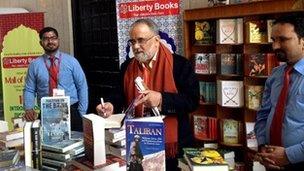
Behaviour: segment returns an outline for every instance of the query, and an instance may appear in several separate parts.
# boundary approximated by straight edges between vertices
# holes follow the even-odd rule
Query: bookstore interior
[[[200,104],[197,110],[189,115],[195,142],[195,146],[183,149],[183,158],[178,158],[178,166],[182,171],[203,170],[226,171],[230,170],[241,171],[261,171],[266,170],[256,157],[258,146],[254,130],[257,113],[261,106],[265,82],[271,74],[273,68],[285,64],[278,60],[272,48],[273,41],[271,34],[274,21],[281,16],[292,14],[304,14],[304,2],[299,0],[269,0],[249,2],[244,0],[230,0],[230,5],[228,0],[208,0],[210,7],[183,10],[183,18],[184,56],[192,62],[194,71],[199,81]],[[41,120],[26,122],[21,118],[13,118],[14,129],[9,131],[7,121],[0,121],[0,170],[5,170],[25,168],[29,170],[132,170],[134,163],[140,163],[144,169],[165,170],[164,128],[161,117],[153,118],[128,118],[125,113],[112,115],[108,118],[103,118],[95,114],[88,114],[83,117],[83,132],[71,131],[70,120],[70,99],[66,95],[56,97],[45,97],[41,99]],[[149,133],[145,134],[140,132],[149,126]]]

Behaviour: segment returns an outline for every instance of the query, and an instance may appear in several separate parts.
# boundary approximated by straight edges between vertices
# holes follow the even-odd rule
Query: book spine
[[[41,144],[41,128],[40,126],[38,127],[32,127],[31,129],[32,145],[32,156],[33,168],[38,169],[42,169],[42,161]]]

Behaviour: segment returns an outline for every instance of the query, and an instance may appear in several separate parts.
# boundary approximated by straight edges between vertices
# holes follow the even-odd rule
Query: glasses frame
[[[46,41],[44,42],[49,41],[57,41],[58,39],[58,37],[56,36],[52,36],[50,37],[43,37],[42,36],[41,41]]]
[[[140,46],[144,45],[150,40],[154,37],[158,35],[154,35],[149,38],[145,38],[133,39],[129,39],[127,42],[129,46],[133,46],[137,44],[141,45]]]

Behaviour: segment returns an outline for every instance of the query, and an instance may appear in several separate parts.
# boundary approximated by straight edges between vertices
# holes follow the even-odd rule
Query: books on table
[[[18,162],[20,157],[19,152],[18,150],[6,150],[4,151],[0,151],[0,167],[3,168],[1,167],[6,167],[14,164]]]
[[[23,129],[16,129],[12,131],[8,131],[2,132],[0,134],[0,140],[7,141],[18,139],[23,138]]]
[[[71,150],[79,146],[83,145],[83,140],[77,140],[71,139],[69,140],[64,140],[60,142],[47,144],[48,143],[43,143],[42,146],[43,150],[54,151],[52,152],[66,153],[66,152]]]
[[[114,128],[120,128],[123,124],[123,120],[124,122],[125,114],[123,113],[119,113],[121,114],[113,114],[107,118],[105,118],[105,129]]]
[[[45,97],[41,98],[41,116],[43,135],[43,142],[52,143],[54,143],[65,140],[69,140],[71,137],[70,115],[70,98],[67,96],[58,96],[54,97]]]
[[[150,169],[155,170],[165,170],[165,151],[164,130],[164,126],[162,118],[158,116],[154,117],[147,117],[131,119],[126,119],[126,148],[127,152],[126,156],[127,162],[127,170],[132,170],[136,168]]]

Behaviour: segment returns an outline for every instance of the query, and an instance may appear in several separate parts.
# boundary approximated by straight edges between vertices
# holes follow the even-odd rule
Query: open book
[[[123,122],[125,115],[124,113],[119,113],[121,114],[113,114],[107,118],[105,120],[105,127],[106,129],[111,128],[120,128],[123,124]]]

